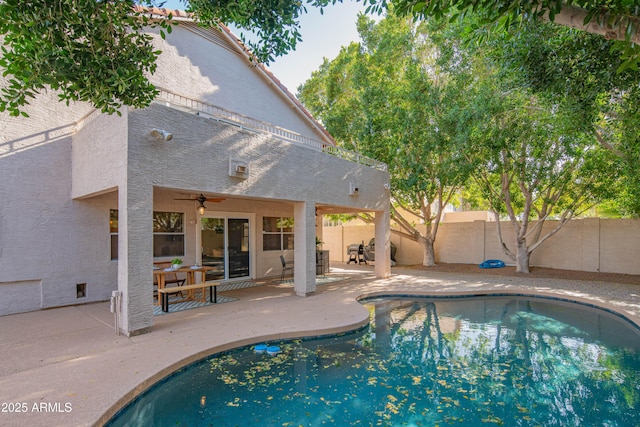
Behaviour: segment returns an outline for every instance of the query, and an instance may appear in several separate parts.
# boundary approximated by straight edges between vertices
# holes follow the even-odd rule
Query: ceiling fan
[[[224,198],[214,197],[207,197],[205,196],[201,193],[198,197],[194,198],[177,198],[173,200],[186,200],[195,201],[199,202],[199,206],[197,207],[198,211],[201,215],[204,215],[206,207],[204,204],[205,201],[210,202],[220,202],[225,200]]]
[[[204,204],[204,202],[220,202],[225,200],[225,198],[215,197],[207,197],[202,194],[202,193],[197,197],[185,198],[176,198],[173,200],[186,200],[197,201],[201,204]]]

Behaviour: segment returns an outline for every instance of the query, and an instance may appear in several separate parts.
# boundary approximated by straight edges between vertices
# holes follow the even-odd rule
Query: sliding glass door
[[[247,277],[251,277],[250,264],[250,222],[249,218],[230,216],[211,216],[201,218],[202,265],[211,266],[215,269],[207,273],[206,280],[224,280]]]

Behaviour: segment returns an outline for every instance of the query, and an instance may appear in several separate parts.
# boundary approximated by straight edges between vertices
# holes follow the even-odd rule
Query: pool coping
[[[34,412],[19,414],[0,414],[0,424],[39,426],[101,426],[127,403],[167,375],[205,357],[237,347],[260,342],[348,332],[368,324],[369,313],[358,301],[362,298],[386,294],[428,296],[495,294],[542,296],[580,302],[621,315],[640,328],[640,286],[598,282],[442,273],[434,273],[394,268],[392,277],[376,280],[370,267],[352,273],[348,280],[322,285],[314,295],[304,298],[294,296],[291,286],[273,285],[229,292],[240,301],[158,317],[151,333],[134,337],[114,337],[108,303],[71,307],[2,317],[9,335],[0,346],[0,356],[11,365],[0,373],[0,402],[72,402],[72,412]],[[36,348],[42,353],[38,357],[32,354]]]

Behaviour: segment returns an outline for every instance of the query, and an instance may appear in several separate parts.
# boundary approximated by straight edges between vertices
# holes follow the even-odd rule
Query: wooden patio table
[[[154,269],[153,272],[157,279],[158,290],[165,288],[165,278],[167,274],[180,273],[186,273],[187,281],[186,280],[187,285],[192,285],[196,284],[195,277],[195,273],[202,273],[201,282],[203,283],[202,290],[202,301],[205,302],[205,289],[206,285],[204,285],[206,271],[215,270],[215,267],[207,266],[203,266],[193,267],[187,266],[176,269],[166,269],[162,268]],[[193,288],[188,290],[187,298],[184,300],[195,300],[195,291]],[[181,288],[177,285],[176,292]],[[160,298],[158,298],[158,305],[160,305]]]

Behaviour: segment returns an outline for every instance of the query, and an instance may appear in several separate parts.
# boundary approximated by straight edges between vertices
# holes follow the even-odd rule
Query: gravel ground
[[[475,264],[452,264],[440,263],[433,267],[426,267],[419,265],[402,266],[402,267],[427,271],[480,275],[481,274],[503,276],[562,279],[604,282],[627,284],[636,285],[640,285],[640,275],[621,274],[613,273],[589,272],[569,270],[565,270],[537,267],[531,267],[531,271],[530,275],[515,272],[515,266],[505,266],[504,268],[484,269],[480,268]]]

